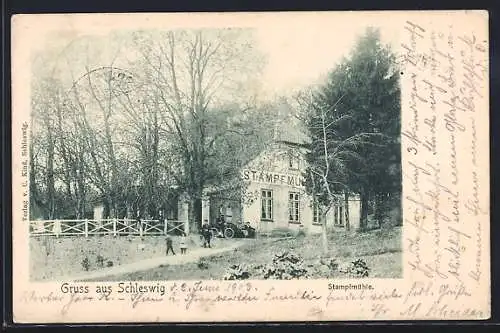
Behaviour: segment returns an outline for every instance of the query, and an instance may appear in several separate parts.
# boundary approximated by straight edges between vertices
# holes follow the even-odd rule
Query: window
[[[343,226],[344,224],[344,207],[342,206],[335,206],[335,225],[338,226]]]
[[[298,156],[297,156],[292,153],[290,153],[289,156],[289,168],[294,170],[299,169],[299,160]]]
[[[262,190],[261,193],[261,199],[262,203],[261,212],[261,219],[266,220],[272,220],[273,218],[273,194],[271,190]]]
[[[289,222],[292,223],[300,223],[300,213],[299,215],[300,209],[300,200],[299,193],[294,192],[290,192],[289,195]]]

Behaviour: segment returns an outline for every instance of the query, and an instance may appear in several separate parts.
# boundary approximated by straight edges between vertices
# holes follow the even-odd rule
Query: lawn
[[[346,234],[342,232],[331,233],[328,238],[329,242],[329,255],[322,255],[322,248],[321,235],[311,235],[279,239],[258,239],[236,250],[218,255],[204,257],[199,262],[180,265],[167,265],[145,271],[110,277],[106,279],[111,281],[124,280],[184,280],[197,279],[208,280],[212,279],[217,280],[222,279],[230,266],[234,265],[243,264],[251,279],[262,279],[264,274],[263,267],[271,263],[275,254],[290,251],[303,258],[303,265],[309,272],[310,278],[324,278],[347,277],[338,269],[330,269],[323,264],[333,259],[339,264],[339,268],[348,266],[351,262],[360,259],[365,261],[369,269],[369,278],[398,278],[402,277],[401,227],[395,227],[390,229],[374,230],[363,233],[356,233]]]

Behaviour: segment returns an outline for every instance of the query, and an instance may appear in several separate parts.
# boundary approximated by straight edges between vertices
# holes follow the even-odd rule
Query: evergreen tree
[[[369,28],[359,39],[349,57],[344,59],[329,75],[327,83],[315,93],[309,104],[308,113],[308,127],[313,140],[308,158],[312,170],[324,164],[326,154],[333,169],[328,173],[328,181],[331,189],[337,192],[359,193],[361,201],[361,230],[366,230],[370,203],[375,203],[375,216],[381,224],[389,200],[394,197],[398,198],[401,191],[400,122],[400,101],[399,74],[395,67],[395,57],[388,47],[381,44],[379,30]],[[317,127],[319,117],[325,117],[326,128]],[[324,146],[320,142],[327,137],[326,151],[320,152]]]

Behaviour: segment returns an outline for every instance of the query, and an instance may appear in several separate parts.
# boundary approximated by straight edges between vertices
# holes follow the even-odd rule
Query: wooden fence
[[[30,221],[30,236],[52,235],[57,237],[62,236],[83,236],[88,237],[94,235],[111,235],[115,236],[134,235],[144,236],[147,235],[153,235],[180,234],[186,230],[186,222],[182,221],[164,220],[142,220],[138,221],[133,219],[110,219],[94,220],[87,219],[83,220],[46,220]]]

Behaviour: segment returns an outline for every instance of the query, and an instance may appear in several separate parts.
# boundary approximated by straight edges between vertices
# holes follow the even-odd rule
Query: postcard
[[[478,320],[490,318],[489,169],[489,62],[488,11],[441,11],[65,14],[18,15],[12,16],[13,305],[14,323],[213,322],[247,322],[389,320]]]

